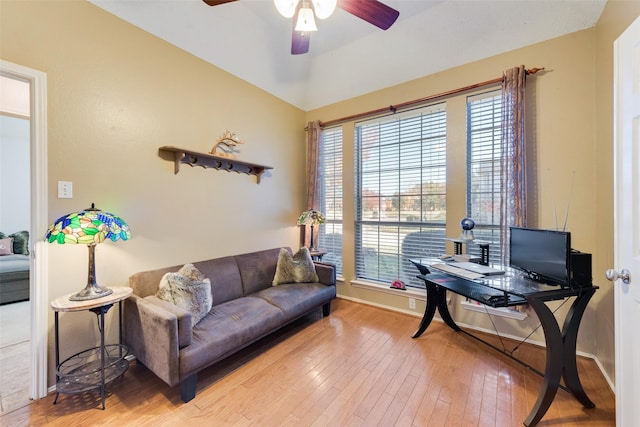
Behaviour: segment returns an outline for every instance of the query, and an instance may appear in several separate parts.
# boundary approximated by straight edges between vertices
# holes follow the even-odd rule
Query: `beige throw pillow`
[[[315,266],[309,252],[308,247],[303,247],[295,254],[291,255],[289,251],[284,248],[280,249],[279,255],[277,263],[275,276],[272,285],[276,286],[280,284],[291,283],[299,283],[318,282],[319,279],[316,273]]]
[[[204,277],[201,272],[191,264],[185,264],[178,272],[166,273],[161,279],[156,296],[160,299],[170,302],[192,314],[192,327],[205,317],[212,307],[212,297],[210,279]]]

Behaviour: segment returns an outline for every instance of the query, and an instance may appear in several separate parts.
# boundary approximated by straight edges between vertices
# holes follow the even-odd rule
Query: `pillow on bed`
[[[0,240],[0,256],[5,255],[10,255],[14,253],[13,250],[13,239],[11,238],[3,238],[1,239]]]
[[[29,231],[20,231],[7,236],[13,239],[13,253],[18,254],[29,255]]]
[[[194,326],[208,314],[212,307],[212,297],[210,279],[204,277],[201,272],[191,264],[186,264],[177,272],[166,273],[161,279],[156,296],[160,299],[170,302],[192,314],[192,326]]]
[[[315,266],[309,252],[308,247],[302,247],[296,254],[291,255],[288,250],[284,248],[280,249],[279,256],[277,262],[275,276],[271,286],[276,286],[280,284],[291,283],[301,283],[318,282],[319,279],[316,273]]]

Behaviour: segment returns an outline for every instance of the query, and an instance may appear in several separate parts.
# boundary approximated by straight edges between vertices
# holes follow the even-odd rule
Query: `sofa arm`
[[[193,334],[192,325],[192,313],[167,301],[161,299],[155,296],[149,296],[142,299],[146,302],[148,302],[176,315],[178,326],[178,345],[180,349],[191,344]]]
[[[335,286],[336,282],[336,273],[334,264],[319,262],[314,262],[317,274],[319,278],[319,282],[326,285],[331,286]]]
[[[124,340],[131,353],[143,364],[169,385],[173,386],[179,383],[179,355],[178,322],[177,316],[157,305],[153,304],[134,294],[124,301]]]

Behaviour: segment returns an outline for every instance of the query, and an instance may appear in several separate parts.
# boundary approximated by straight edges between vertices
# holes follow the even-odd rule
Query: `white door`
[[[615,306],[615,335],[616,355],[615,359],[616,403],[616,424],[621,427],[640,426],[640,407],[638,398],[640,394],[640,17],[617,39],[614,45],[614,223],[614,262],[619,278],[614,284]],[[630,276],[624,280],[625,272]],[[610,270],[607,277],[612,275]]]

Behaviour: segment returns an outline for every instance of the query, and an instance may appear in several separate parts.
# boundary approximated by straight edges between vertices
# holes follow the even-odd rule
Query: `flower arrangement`
[[[312,209],[302,213],[298,219],[297,224],[300,225],[309,225],[313,226],[325,223],[326,221],[323,214],[319,210]]]

